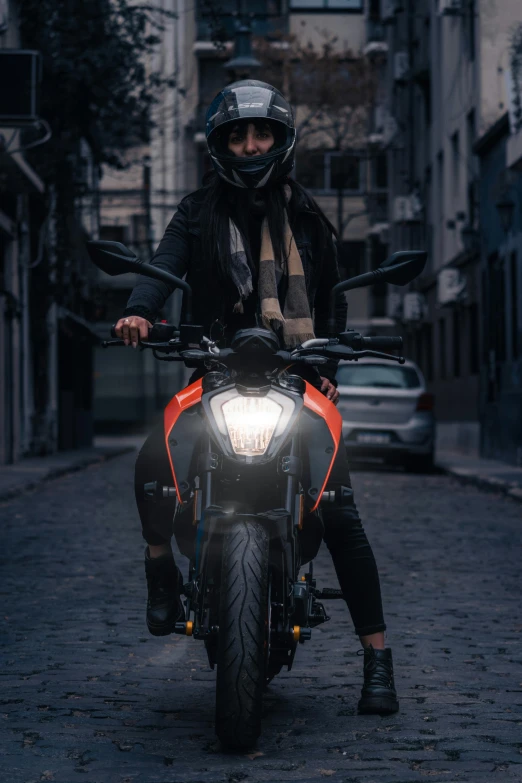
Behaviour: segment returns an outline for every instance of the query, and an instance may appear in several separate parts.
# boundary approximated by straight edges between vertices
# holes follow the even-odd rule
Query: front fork
[[[298,435],[291,440],[287,454],[279,458],[279,473],[286,477],[282,499],[284,506],[278,510],[276,522],[281,556],[279,567],[272,569],[272,579],[277,580],[272,589],[272,629],[274,637],[272,648],[286,649],[285,664],[291,667],[297,644],[311,638],[311,627],[329,619],[322,605],[316,599],[315,582],[311,562],[309,573],[298,579],[299,568],[298,535],[303,523],[304,507],[304,497],[300,485],[301,463],[299,456]],[[209,436],[200,454],[198,468],[199,483],[194,492],[194,511],[193,524],[197,526],[195,560],[191,563],[188,584],[184,586],[187,599],[185,621],[177,624],[175,629],[177,633],[191,635],[205,640],[210,661],[212,666],[211,646],[217,642],[218,628],[214,621],[219,597],[218,588],[213,579],[220,567],[208,546],[217,526],[226,514],[223,508],[215,503],[214,474],[219,467],[219,460],[212,450],[212,443]]]

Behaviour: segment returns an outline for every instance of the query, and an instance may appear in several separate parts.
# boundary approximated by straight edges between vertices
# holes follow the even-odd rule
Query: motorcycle
[[[326,486],[342,438],[342,419],[336,408],[312,383],[291,372],[293,367],[318,368],[330,360],[354,360],[369,356],[404,362],[403,358],[376,349],[401,349],[401,337],[365,337],[352,330],[335,333],[335,302],[338,294],[379,281],[405,286],[423,271],[427,255],[422,251],[406,251],[393,254],[375,270],[337,284],[330,294],[329,338],[310,339],[291,351],[282,349],[274,332],[260,327],[238,330],[227,348],[218,347],[191,318],[192,292],[188,283],[156,267],[143,263],[120,242],[94,241],[87,244],[91,260],[109,276],[131,272],[160,279],[184,291],[186,319],[179,327],[166,323],[155,323],[140,348],[151,349],[157,359],[184,362],[203,376],[175,395],[164,411],[165,440],[173,476],[170,487],[148,482],[143,491],[151,504],[170,504],[174,518],[174,534],[180,551],[190,559],[188,581],[184,585],[185,619],[175,625],[175,632],[203,640],[211,669],[217,667],[215,718],[216,734],[226,748],[251,748],[260,734],[263,694],[266,684],[284,668],[291,670],[297,646],[311,639],[312,628],[330,619],[321,601],[343,598],[340,590],[317,587],[312,564],[322,541],[320,506],[339,499]],[[105,347],[124,346],[123,339],[105,341]],[[307,572],[300,576],[302,565],[309,563]]]

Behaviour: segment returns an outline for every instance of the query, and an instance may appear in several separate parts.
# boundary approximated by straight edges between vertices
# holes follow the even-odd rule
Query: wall
[[[482,230],[482,274],[484,282],[484,348],[482,358],[481,389],[482,423],[482,452],[484,456],[522,465],[522,209],[522,178],[520,173],[506,172],[506,147],[508,139],[508,126],[506,121],[488,145],[481,150],[481,175],[480,206]],[[510,199],[513,204],[513,222],[508,230],[502,227],[498,211],[494,206],[497,201]]]
[[[348,49],[356,53],[361,51],[366,41],[366,26],[364,13],[306,13],[301,11],[290,13],[290,33],[307,42],[311,42],[313,46],[320,47],[324,42],[323,32],[326,31],[337,38],[335,45],[339,51]]]

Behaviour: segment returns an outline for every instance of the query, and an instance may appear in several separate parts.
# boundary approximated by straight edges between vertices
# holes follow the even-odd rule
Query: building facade
[[[29,309],[30,269],[35,260],[32,254],[29,226],[31,206],[42,199],[46,187],[26,159],[24,153],[16,150],[20,148],[20,128],[7,123],[12,121],[3,113],[9,110],[7,106],[0,110],[0,172],[0,464],[12,463],[31,450],[34,408]],[[4,2],[0,6],[0,58],[20,49],[20,40],[16,4]]]
[[[0,411],[0,464],[17,462],[21,457],[92,445],[92,344],[96,337],[89,322],[92,312],[92,275],[84,247],[85,240],[96,236],[98,229],[98,174],[88,143],[83,139],[75,140],[70,162],[74,181],[73,193],[66,210],[60,209],[58,190],[38,175],[46,142],[52,137],[53,127],[38,116],[38,96],[46,86],[41,77],[40,52],[24,49],[16,0],[4,0],[0,4]],[[57,238],[57,226],[60,219],[66,226],[59,249]]]
[[[486,309],[482,233],[486,214],[495,208],[490,194],[484,195],[481,164],[475,144],[506,111],[507,100],[505,74],[508,66],[510,39],[521,12],[516,0],[506,2],[427,0],[380,3],[381,22],[385,25],[388,54],[384,97],[380,112],[384,147],[387,151],[389,178],[389,234],[391,251],[420,248],[429,250],[426,273],[404,294],[390,293],[389,310],[403,330],[407,354],[419,362],[435,395],[440,447],[472,454],[488,453],[482,380],[486,334],[483,315]]]
[[[522,156],[516,146],[520,144],[521,126],[511,124],[507,112],[479,139],[475,147],[479,160],[480,173],[479,208],[481,231],[481,278],[483,282],[483,345],[482,349],[480,399],[482,427],[482,453],[489,458],[504,460],[516,465],[522,465],[522,294],[522,265],[520,261],[522,249]]]

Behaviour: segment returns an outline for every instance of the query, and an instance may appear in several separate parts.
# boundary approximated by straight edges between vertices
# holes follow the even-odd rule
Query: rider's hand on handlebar
[[[132,344],[135,349],[140,340],[147,340],[149,332],[153,325],[144,318],[138,316],[130,315],[119,320],[115,326],[114,330],[117,337],[123,339],[126,345]]]
[[[326,378],[321,376],[321,392],[335,405],[337,405],[340,396],[338,391],[336,387]]]

